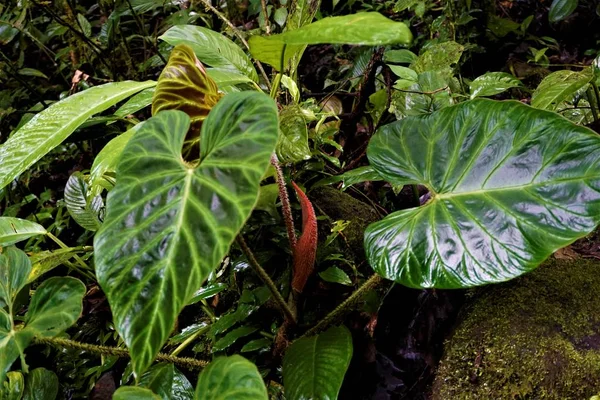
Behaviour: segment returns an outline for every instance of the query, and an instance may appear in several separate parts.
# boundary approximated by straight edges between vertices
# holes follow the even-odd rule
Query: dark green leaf
[[[574,12],[578,5],[578,0],[553,0],[552,5],[551,3],[549,14],[549,18],[550,22],[557,22],[562,20],[570,16]]]
[[[213,283],[201,288],[193,294],[192,298],[188,301],[188,305],[194,304],[200,301],[211,297],[219,293],[228,287],[223,283]]]
[[[235,355],[230,357],[220,357],[215,359],[203,370],[199,376],[195,396],[195,400],[215,400],[219,399],[236,400],[268,400],[266,387],[259,372],[254,364],[239,355]]]
[[[147,388],[157,395],[163,400],[171,400],[172,396],[172,390],[174,374],[174,365],[171,363],[160,363],[153,366],[144,373],[140,378],[138,384],[141,387]]]
[[[189,126],[189,116],[179,111],[164,111],[148,120],[126,146],[119,163],[117,186],[109,193],[105,222],[95,238],[96,269],[99,282],[106,293],[113,312],[116,328],[130,349],[135,372],[139,375],[147,368],[172,331],[177,316],[206,278],[219,264],[251,212],[258,196],[260,180],[266,170],[277,139],[277,111],[274,101],[258,91],[228,94],[214,108],[202,126],[202,144],[199,164],[195,166],[182,161],[181,148]]]
[[[331,328],[325,332],[315,336],[297,339],[287,350],[283,362],[283,374],[286,400],[314,399],[336,399],[342,384],[344,376],[351,360],[353,351],[351,333],[343,326]]]
[[[266,349],[270,348],[273,343],[271,339],[263,338],[262,339],[258,339],[250,341],[243,346],[241,350],[242,354],[244,352],[251,352],[259,350]]]
[[[316,183],[315,186],[326,185],[336,183],[342,181],[342,190],[344,190],[351,186],[355,184],[364,182],[369,181],[379,181],[384,180],[375,169],[371,166],[364,166],[346,172],[340,175],[330,177],[322,180]]]
[[[600,220],[600,161],[596,155],[600,148],[600,137],[587,129],[575,125],[553,113],[537,110],[515,101],[505,102],[477,99],[422,117],[410,117],[383,127],[371,139],[367,152],[371,165],[391,184],[425,184],[429,189],[433,198],[424,206],[396,212],[369,226],[365,234],[365,248],[370,265],[382,276],[411,287],[461,288],[508,280],[533,269],[556,250],[591,232]]]
[[[19,291],[24,287],[27,282],[27,278],[31,270],[31,263],[27,256],[23,251],[11,246],[7,248],[3,248],[0,254],[0,308],[4,307],[12,304]]]
[[[233,344],[239,339],[247,336],[257,331],[258,329],[257,327],[247,326],[241,326],[229,332],[215,343],[212,350],[215,352],[221,351],[226,349]]]
[[[145,89],[133,96],[131,98],[115,111],[114,115],[119,117],[124,118],[129,115],[133,114],[143,109],[151,104],[156,88],[157,87],[150,87],[152,88]]]
[[[34,222],[17,218],[9,217],[0,217],[0,247],[10,246],[11,245],[38,235],[45,235],[47,232],[44,227]]]
[[[53,104],[39,113],[12,135],[4,144],[0,145],[0,189],[7,185],[41,158],[61,143],[76,129],[92,115],[103,111],[117,103],[141,90],[154,86],[155,82],[139,82],[125,81],[127,82],[110,83],[85,90]]]
[[[151,390],[139,387],[127,386],[121,386],[113,395],[113,400],[163,400],[151,391]]]
[[[352,285],[352,281],[344,271],[337,267],[331,267],[321,272],[319,272],[319,276],[325,281],[349,286]]]
[[[86,177],[80,172],[76,172],[70,176],[66,184],[64,194],[65,202],[68,212],[78,225],[86,229],[92,231],[97,231],[101,225],[100,215],[104,207],[104,202],[99,194],[90,198],[89,193],[89,188]]]
[[[4,383],[0,382],[3,385],[0,389],[0,398],[4,400],[21,400],[23,395],[25,385],[24,378],[22,373],[17,371],[11,371],[7,373],[7,381],[3,382]]]
[[[200,61],[212,67],[228,70],[239,73],[248,77],[253,81],[258,82],[258,76],[249,58],[239,46],[223,35],[210,29],[191,25],[182,25],[172,27],[159,38],[174,46],[182,44],[190,46]]]
[[[53,372],[44,368],[36,368],[30,372],[27,376],[25,391],[23,398],[23,400],[55,400],[57,397],[59,389],[59,383],[57,375]]]

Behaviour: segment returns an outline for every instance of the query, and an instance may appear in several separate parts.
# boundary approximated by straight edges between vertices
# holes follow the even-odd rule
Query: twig
[[[343,302],[327,315],[316,325],[305,333],[302,337],[306,337],[311,336],[323,331],[331,325],[339,320],[352,310],[354,305],[359,302],[368,291],[378,286],[386,281],[377,274],[373,274],[366,282],[354,292]]]
[[[33,343],[38,344],[49,345],[59,349],[62,348],[71,348],[85,351],[92,354],[116,356],[122,358],[131,358],[131,357],[127,349],[115,347],[89,344],[75,341],[70,339],[58,338],[38,338],[33,338]],[[204,360],[200,360],[187,357],[179,357],[162,353],[160,353],[154,358],[158,361],[170,363],[192,370],[196,370],[203,369],[209,362]]]
[[[271,31],[270,28],[269,17],[266,2],[266,0],[261,0],[261,4],[263,15],[264,13],[265,26],[265,30],[267,35],[270,35]]]
[[[247,49],[250,50],[250,46],[241,33],[229,20],[229,19],[212,5],[209,0],[200,0],[203,4],[223,21],[232,31],[238,38]],[[271,90],[271,86],[270,81],[259,60],[255,60],[258,68],[264,78],[269,91]]]
[[[237,242],[246,256],[250,264],[271,292],[275,300],[286,319],[294,324],[296,323],[296,317],[273,282],[268,274],[259,264],[254,255],[241,235],[238,235]]]
[[[276,179],[279,190],[279,195],[282,205],[282,211],[292,252],[296,248],[297,240],[292,215],[290,202],[283,173],[277,157],[274,152],[271,158],[271,163],[276,171]]]

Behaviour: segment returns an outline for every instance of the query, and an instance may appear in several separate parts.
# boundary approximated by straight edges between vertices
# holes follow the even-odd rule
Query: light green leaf
[[[181,148],[190,123],[188,116],[180,111],[164,111],[149,119],[125,147],[117,170],[118,182],[108,196],[106,221],[95,237],[96,268],[98,279],[108,298],[113,314],[116,328],[131,352],[134,370],[138,376],[146,370],[172,331],[177,315],[210,273],[218,266],[238,232],[250,214],[258,196],[260,180],[266,170],[277,139],[277,109],[272,99],[260,92],[242,92],[227,95],[215,106],[202,126],[202,144],[199,164],[195,166],[182,161]]]
[[[442,71],[451,70],[458,62],[464,50],[464,46],[452,41],[442,43],[434,44],[428,47],[425,52],[418,57],[418,59],[409,67],[419,73],[429,71]]]
[[[300,100],[300,91],[296,83],[293,79],[286,75],[282,75],[281,78],[281,83],[288,91],[292,97],[293,102],[297,104]]]
[[[28,122],[11,136],[4,144],[0,145],[0,189],[7,185],[41,158],[65,140],[73,131],[94,114],[101,112],[128,97],[143,89],[153,86],[157,83],[151,81],[143,82],[126,81],[117,83],[110,83],[85,90],[53,104],[46,109],[37,114]]]
[[[45,228],[37,223],[22,219],[10,217],[0,217],[0,247],[10,246],[11,245],[38,235],[45,235],[47,232]]]
[[[410,64],[414,62],[418,59],[418,56],[409,50],[405,49],[401,49],[399,50],[389,50],[385,51],[384,56],[384,62],[389,63],[399,63]]]
[[[101,183],[105,174],[114,174],[121,154],[126,145],[134,134],[142,127],[145,121],[136,125],[132,128],[111,140],[99,153],[94,160],[90,173],[90,185],[92,195],[98,195],[102,190]]]
[[[31,262],[25,253],[21,250],[11,246],[3,249],[0,255],[0,308],[4,307],[12,304],[19,291],[26,285],[28,276],[31,270]]]
[[[23,351],[28,345],[34,336],[31,332],[22,330],[16,332],[12,323],[12,319],[6,311],[2,308],[0,308],[0,382],[4,382],[6,374],[15,360],[21,355],[21,368],[25,371],[27,371],[27,364],[25,364]]]
[[[11,371],[7,373],[7,381],[3,382],[3,387],[0,387],[0,398],[6,400],[21,400],[23,395],[25,385],[24,378],[22,373],[17,371]]]
[[[191,25],[179,25],[171,28],[158,38],[174,46],[181,44],[185,44],[191,47],[198,58],[201,62],[215,68],[228,70],[239,73],[248,77],[253,81],[258,82],[258,76],[249,58],[239,46],[223,35],[210,29]]]
[[[59,389],[59,383],[57,375],[53,372],[44,368],[36,368],[29,373],[27,377],[24,396],[23,395],[23,400],[55,400],[57,397]]]
[[[553,0],[553,1],[550,7],[549,16],[549,22],[557,22],[562,20],[570,16],[574,12],[578,5],[578,0]]]
[[[581,71],[560,70],[552,73],[544,78],[532,95],[531,101],[531,105],[537,108],[551,110],[556,110],[560,103],[570,98],[579,90],[588,84],[593,78],[592,68],[586,68]]]
[[[502,72],[490,72],[476,78],[470,85],[471,99],[476,97],[491,96],[501,93],[508,89],[521,86],[521,82],[512,75]]]
[[[238,355],[228,357],[219,357],[212,361],[199,375],[195,398],[197,400],[215,400],[219,399],[236,400],[268,400],[266,387],[260,374],[255,365],[246,359]]]
[[[353,351],[351,333],[343,326],[331,328],[325,332],[315,336],[302,338],[295,341],[286,351],[283,362],[283,375],[286,399],[290,400],[313,399],[336,399],[342,384],[344,376],[351,360]]]
[[[230,70],[217,68],[207,68],[206,71],[211,79],[212,78],[217,85],[221,90],[228,87],[244,83],[250,83],[254,82],[248,77],[237,72],[234,72]]]
[[[365,233],[365,249],[370,265],[382,276],[410,287],[462,288],[509,280],[533,269],[555,251],[594,230],[600,219],[600,137],[588,129],[577,126],[554,113],[538,110],[515,101],[498,102],[477,98],[423,117],[410,117],[380,128],[372,138],[367,151],[370,164],[392,185],[423,184],[429,188],[432,198],[423,206],[396,212],[369,226]]]
[[[32,254],[29,258],[32,265],[31,270],[27,278],[27,283],[33,282],[43,274],[65,263],[81,250],[77,248],[66,248],[52,251],[43,251]]]
[[[308,142],[308,135],[307,122],[304,117],[300,106],[294,105],[283,108],[280,112],[280,134],[276,150],[279,160],[284,163],[293,163],[310,159],[311,153]]]
[[[288,13],[287,9],[284,7],[279,7],[281,8],[277,8],[274,14],[273,18],[276,23],[281,27],[285,25],[287,19]]]
[[[319,275],[324,281],[328,282],[337,283],[348,286],[352,285],[352,282],[348,275],[340,268],[333,266],[335,267],[330,267],[320,273],[319,271]]]
[[[81,172],[76,172],[70,176],[65,187],[64,196],[66,206],[69,213],[76,223],[87,230],[96,231],[100,228],[101,224],[100,214],[102,213],[104,207],[104,203],[100,195],[91,197],[87,179]]]
[[[239,339],[247,336],[257,331],[258,329],[257,327],[247,326],[241,326],[229,332],[215,343],[213,346],[213,352],[221,351],[226,349],[236,342]]]
[[[279,70],[283,59],[283,67],[287,66],[290,59],[297,52],[302,50],[305,45],[322,44],[326,43],[339,44],[367,45],[372,46],[397,43],[408,44],[412,41],[412,35],[408,27],[403,23],[393,21],[375,12],[369,12],[350,15],[324,18],[316,22],[293,30],[289,30],[284,33],[265,37],[259,36],[252,36],[249,41],[251,54],[257,59],[270,65]],[[378,29],[373,29],[374,25]]]
[[[22,330],[31,332],[38,337],[53,337],[61,333],[74,324],[79,317],[82,311],[82,301],[86,291],[85,285],[80,280],[70,277],[53,277],[44,281],[36,290],[31,299],[28,311],[25,318],[25,328]]]
[[[150,390],[145,388],[129,386],[121,386],[113,395],[113,400],[163,400],[159,396],[155,394]]]
[[[142,90],[131,98],[115,111],[114,115],[123,118],[127,116],[135,113],[143,109],[151,104],[156,88],[157,87],[153,87]]]
[[[418,73],[413,70],[409,68],[401,66],[392,65],[388,65],[388,66],[394,74],[403,79],[416,82],[418,79]]]

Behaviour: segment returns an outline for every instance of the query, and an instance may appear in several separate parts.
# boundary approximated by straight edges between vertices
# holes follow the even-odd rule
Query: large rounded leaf
[[[432,199],[422,207],[396,212],[369,226],[365,234],[365,246],[369,262],[380,275],[411,287],[461,288],[508,280],[533,269],[553,252],[592,231],[600,219],[600,137],[588,129],[580,127],[553,113],[534,109],[515,101],[501,102],[479,99],[441,110],[428,116],[407,118],[383,127],[372,138],[367,153],[371,164],[382,177],[393,184],[424,184],[430,188]]]
[[[286,399],[293,400],[313,399],[330,400],[336,399],[342,384],[344,376],[351,360],[353,351],[351,333],[343,326],[339,326],[313,337],[302,338],[296,341],[288,348],[283,361],[283,373]]]
[[[117,169],[117,185],[108,195],[105,221],[95,238],[96,269],[99,282],[106,293],[114,316],[115,326],[131,352],[134,370],[138,376],[147,368],[172,331],[177,315],[208,275],[221,262],[230,245],[250,214],[258,196],[260,180],[266,170],[277,140],[278,128],[276,104],[267,96],[256,91],[229,94],[217,104],[203,124],[201,153],[198,165],[192,165],[182,160],[181,149],[191,120],[181,111],[164,111],[149,119],[129,142],[122,153]]]
[[[17,177],[50,151],[57,146],[90,117],[94,114],[103,111],[124,99],[141,90],[154,86],[156,82],[129,82],[110,83],[94,87],[69,97],[52,105],[38,114],[11,136],[4,144],[0,145],[0,188],[4,187]]]
[[[258,370],[254,364],[243,357],[236,355],[229,357],[220,357],[211,362],[202,372],[199,376],[195,397],[196,400],[215,400],[219,399],[238,400],[268,400],[266,387]]]

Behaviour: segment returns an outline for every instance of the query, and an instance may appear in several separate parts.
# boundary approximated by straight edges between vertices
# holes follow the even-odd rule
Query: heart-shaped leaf
[[[181,44],[173,49],[167,65],[163,70],[159,78],[152,103],[152,116],[163,110],[182,110],[191,118],[191,125],[186,147],[196,144],[196,155],[198,151],[197,145],[202,124],[212,109],[221,97],[216,84],[210,77],[189,46]]]
[[[268,36],[252,36],[249,41],[251,54],[257,59],[270,65],[279,70],[287,67],[289,60],[293,57],[307,45],[331,43],[331,44],[378,45],[401,43],[408,44],[412,41],[412,35],[409,29],[404,23],[393,21],[376,12],[366,12],[349,15],[324,18],[318,21],[293,30],[289,30],[281,34]]]
[[[9,246],[11,245],[38,235],[45,235],[47,232],[44,227],[37,223],[17,218],[9,217],[0,217],[0,247]]]
[[[351,333],[343,326],[331,328],[325,332],[315,336],[298,339],[287,349],[283,362],[283,374],[286,399],[292,400],[311,399],[336,399],[342,384],[344,376],[351,360],[353,351]]]
[[[4,144],[0,145],[0,189],[4,187],[62,142],[92,115],[105,110],[122,100],[141,90],[154,86],[156,83],[152,81],[144,82],[129,82],[110,83],[94,87],[69,97],[52,105],[35,116],[8,139]]]
[[[12,304],[19,291],[26,285],[28,276],[31,270],[31,263],[26,254],[15,247],[9,247],[2,250],[0,254],[0,308],[7,306]]]
[[[212,67],[229,70],[236,73],[240,73],[250,78],[253,82],[258,82],[258,76],[249,57],[245,54],[243,50],[227,37],[210,29],[198,26],[190,25],[179,25],[173,27],[168,30],[158,38],[174,46],[184,44],[191,47],[198,58],[204,63]]]
[[[134,371],[138,376],[146,370],[172,331],[177,315],[210,273],[218,266],[238,232],[250,214],[258,196],[260,181],[268,166],[277,138],[277,108],[272,99],[260,92],[243,92],[226,95],[211,112],[202,127],[202,144],[199,165],[192,165],[182,160],[181,149],[191,121],[186,114],[176,110],[164,111],[149,119],[129,142],[123,151],[117,170],[118,182],[108,196],[106,220],[95,237],[96,270],[99,282],[106,293],[114,316],[115,326],[131,352]]]
[[[429,188],[432,198],[425,206],[396,212],[369,226],[365,233],[365,248],[370,265],[382,276],[411,287],[461,288],[508,280],[533,269],[556,250],[591,232],[600,220],[600,137],[588,129],[580,127],[553,113],[534,109],[515,101],[501,102],[478,99],[444,109],[427,116],[407,118],[380,128],[370,142],[367,152],[370,163],[383,178],[395,185],[408,184],[424,184]]]
[[[237,355],[229,357],[219,357],[212,361],[199,375],[195,398],[197,400],[215,400],[219,399],[238,400],[268,400],[266,387],[258,370],[254,364],[243,357]]]
[[[173,399],[182,400],[194,400],[194,389],[185,376],[170,363],[161,363],[153,366],[140,377],[138,384],[140,386],[149,389],[163,400],[169,400]]]
[[[57,397],[59,389],[59,381],[57,375],[53,372],[44,368],[36,368],[27,375],[27,378],[23,400],[55,400]]]

